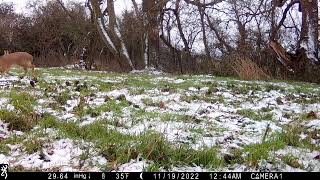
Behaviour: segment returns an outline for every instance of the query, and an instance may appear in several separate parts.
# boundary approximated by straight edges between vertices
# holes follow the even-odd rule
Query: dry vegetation
[[[238,77],[243,80],[269,80],[271,79],[270,75],[269,75],[253,61],[251,59],[247,58],[236,57],[233,61],[233,65],[232,66]]]

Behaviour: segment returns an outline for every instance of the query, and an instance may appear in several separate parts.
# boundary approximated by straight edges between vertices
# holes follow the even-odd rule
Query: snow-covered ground
[[[21,80],[16,76],[0,76],[0,163],[9,163],[13,169],[76,171],[103,171],[107,170],[120,171],[143,171],[155,166],[160,171],[256,171],[263,170],[286,171],[320,171],[320,86],[316,84],[256,81],[252,82],[204,75],[190,76],[174,76],[150,69],[149,71],[136,71],[129,74],[118,74],[103,72],[85,72],[60,69],[38,69],[39,75],[39,81],[33,89],[26,78]],[[140,142],[139,138],[150,132],[160,134],[170,146],[178,151],[179,147],[184,145],[197,152],[212,148],[216,149],[218,158],[225,162],[215,167],[180,159],[180,162],[170,166],[162,167],[166,161],[157,162],[151,157],[152,148],[149,153],[139,152],[139,148],[135,149],[138,155],[134,158],[120,159],[112,147],[123,147],[120,145],[112,145],[94,133],[102,133],[94,128],[102,128],[107,132],[117,133],[129,140],[121,140],[122,143],[128,143],[128,152]],[[32,118],[36,116],[40,117],[30,130],[18,130],[9,125],[13,120],[4,115],[6,111],[22,116],[24,102],[19,102],[22,106],[17,105],[16,101],[24,101],[16,97],[21,94],[26,94],[34,99],[33,103],[26,105],[33,110]],[[267,153],[266,157],[255,157],[254,146],[262,147],[275,139],[284,146],[271,145],[261,149]],[[48,125],[41,122],[44,115],[51,115],[58,122]],[[241,155],[237,159],[234,150],[240,151]],[[228,157],[236,161],[230,164]],[[80,131],[79,135],[69,134]],[[107,149],[100,144],[108,145]],[[68,129],[69,125],[74,129]]]

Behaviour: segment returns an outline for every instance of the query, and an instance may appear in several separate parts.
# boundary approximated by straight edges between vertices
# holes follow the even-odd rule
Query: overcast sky
[[[14,4],[15,5],[15,9],[17,13],[25,13],[29,11],[26,8],[26,4],[29,4],[27,3],[33,0],[0,0],[0,2],[9,2]],[[115,8],[116,14],[120,15],[122,11],[126,9],[130,9],[132,5],[130,0],[116,0],[115,3]],[[83,2],[83,3],[87,0],[63,0],[63,2],[67,3],[69,1]],[[140,0],[139,0],[136,2],[140,2]]]

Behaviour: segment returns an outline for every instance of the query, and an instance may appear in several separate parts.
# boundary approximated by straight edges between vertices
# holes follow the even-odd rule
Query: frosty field
[[[16,70],[14,76],[4,75],[0,76],[0,163],[8,163],[11,167],[10,171],[315,171],[320,172],[320,85],[307,83],[272,81],[266,82],[261,81],[253,82],[205,75],[177,76],[156,72],[138,72],[126,74],[99,72],[89,72],[54,68],[50,69],[37,69],[39,77],[35,87],[30,86],[28,78],[20,79]]]

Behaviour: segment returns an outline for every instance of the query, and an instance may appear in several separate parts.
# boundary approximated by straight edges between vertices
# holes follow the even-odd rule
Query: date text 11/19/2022
[[[163,180],[167,179],[172,180],[197,180],[205,178],[205,179],[220,180],[238,180],[245,179],[258,180],[263,179],[274,180],[279,180],[283,179],[283,177],[282,173],[278,172],[250,172],[252,173],[246,172],[247,173],[239,172],[218,172],[200,173],[194,172],[196,173],[190,173],[186,172],[182,173],[176,172],[168,172],[164,173],[163,172],[159,173],[152,173],[152,179],[157,180]]]
[[[118,172],[111,173],[107,172],[99,172],[101,173],[93,172],[49,172],[45,173],[37,172],[33,173],[29,172],[20,173],[12,172],[7,172],[8,175],[3,177],[1,175],[0,179],[13,179],[24,177],[28,177],[32,179],[42,179],[44,178],[50,180],[70,180],[74,179],[79,180],[95,180],[93,179],[102,180],[108,180],[106,179],[115,180],[141,180],[150,180],[199,180],[203,179],[220,180],[242,180],[246,179],[253,180],[274,180],[290,179],[293,177],[316,177],[318,174],[304,174],[294,173],[294,174],[278,172],[207,172],[203,173],[193,172],[142,172],[138,173]]]
[[[87,173],[83,172],[81,173],[73,173],[72,175],[68,173],[48,173],[48,180],[60,180],[77,179],[82,180],[99,179],[104,180],[109,179],[122,180],[135,179],[166,180],[199,180],[203,179],[220,180],[240,180],[244,179],[257,180],[282,180],[284,175],[280,172],[253,172],[249,173],[237,172],[209,172],[205,173],[189,172],[160,172],[152,173],[148,172],[136,173],[127,173],[123,172],[113,173]]]

